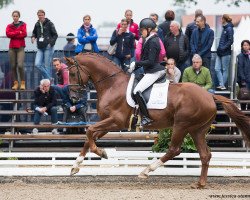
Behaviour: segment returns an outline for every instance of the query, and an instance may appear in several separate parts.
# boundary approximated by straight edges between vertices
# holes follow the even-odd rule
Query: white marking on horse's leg
[[[159,167],[163,165],[164,164],[159,158],[158,160],[151,164],[141,172],[138,176],[140,178],[148,178],[149,175],[148,174],[149,172],[154,171]]]
[[[75,163],[74,163],[72,168],[79,168],[80,164],[83,162],[84,158],[84,156],[78,156],[76,160],[75,159]]]

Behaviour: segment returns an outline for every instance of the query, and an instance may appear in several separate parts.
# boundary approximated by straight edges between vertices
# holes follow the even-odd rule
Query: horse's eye
[[[73,77],[75,76],[75,73],[69,73],[70,76]]]

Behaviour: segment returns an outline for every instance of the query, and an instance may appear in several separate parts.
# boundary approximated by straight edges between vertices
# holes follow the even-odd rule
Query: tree
[[[13,3],[14,3],[14,0],[0,0],[0,9],[2,9],[2,8],[7,6],[8,4]]]
[[[230,6],[235,5],[233,6],[239,7],[241,3],[246,2],[250,3],[250,0],[213,0],[216,2],[214,3],[225,2],[229,3],[226,5]],[[174,4],[175,5],[183,6],[186,7],[192,4],[195,5],[199,4],[198,3],[198,0],[176,0]]]

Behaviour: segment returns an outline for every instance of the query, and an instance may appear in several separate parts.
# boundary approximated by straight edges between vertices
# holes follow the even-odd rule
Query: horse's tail
[[[248,117],[238,109],[236,105],[230,100],[220,95],[213,95],[213,98],[221,103],[225,111],[233,120],[238,128],[241,130],[243,138],[245,141],[247,146],[250,146],[250,118]]]

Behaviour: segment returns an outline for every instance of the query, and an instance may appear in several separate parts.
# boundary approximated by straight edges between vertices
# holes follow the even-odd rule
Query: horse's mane
[[[116,63],[104,56],[96,53],[88,52],[84,52],[86,53],[79,53],[78,55],[88,56],[90,57],[94,57],[96,59],[100,59],[102,63],[112,64],[114,67],[119,68],[119,67]]]

